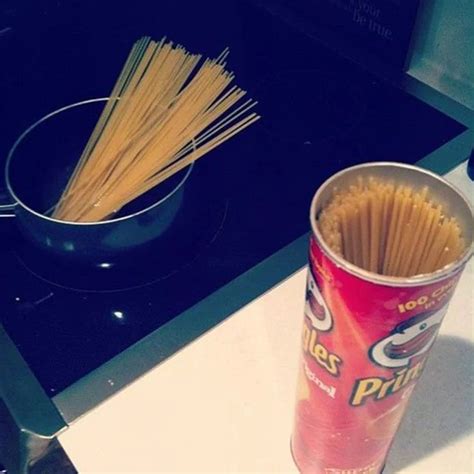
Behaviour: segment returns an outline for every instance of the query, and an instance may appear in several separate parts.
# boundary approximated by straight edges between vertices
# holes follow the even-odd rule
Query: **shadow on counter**
[[[474,344],[458,337],[440,336],[433,347],[424,373],[413,395],[407,412],[390,453],[384,474],[392,474],[407,468],[415,462],[444,447],[454,441],[465,436],[474,431],[474,418],[472,417],[473,401],[472,397],[474,385]]]

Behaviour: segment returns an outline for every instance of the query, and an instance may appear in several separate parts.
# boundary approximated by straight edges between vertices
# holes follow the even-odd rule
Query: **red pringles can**
[[[309,264],[302,336],[302,348],[291,453],[301,473],[330,474],[377,474],[382,471],[390,447],[416,383],[422,374],[429,351],[433,344],[462,270],[472,253],[473,229],[473,211],[466,199],[450,184],[435,174],[417,167],[395,163],[370,163],[343,170],[329,179],[319,188],[312,201],[310,217],[312,229],[309,253]],[[406,278],[386,276],[366,271],[346,261],[332,251],[324,241],[317,225],[317,216],[332,197],[334,189],[345,189],[360,177],[388,179],[418,188],[428,186],[433,197],[447,212],[458,220],[467,243],[466,250],[460,259],[433,273]]]

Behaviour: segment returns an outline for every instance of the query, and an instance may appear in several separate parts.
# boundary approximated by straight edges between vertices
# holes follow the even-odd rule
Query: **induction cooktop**
[[[67,423],[213,326],[269,286],[304,264],[309,203],[318,185],[337,170],[361,162],[387,160],[414,163],[463,132],[466,127],[423,102],[338,55],[285,23],[281,18],[250,4],[229,5],[225,22],[207,14],[205,3],[174,22],[171,5],[157,12],[151,3],[139,10],[125,7],[106,21],[107,9],[85,0],[80,8],[65,5],[39,14],[40,22],[19,25],[20,32],[12,31],[4,37],[16,53],[10,57],[15,73],[5,81],[5,116],[11,117],[3,136],[11,142],[28,123],[59,106],[90,97],[105,95],[132,40],[144,33],[159,37],[165,34],[193,50],[216,55],[227,44],[231,49],[230,65],[249,95],[259,101],[258,109],[262,120],[197,163],[185,188],[183,205],[165,241],[130,260],[92,270],[48,259],[24,242],[12,219],[0,219],[0,320],[6,333],[48,397],[52,398]],[[293,248],[285,260],[271,261],[281,250]],[[35,34],[39,45],[21,37],[21,27],[31,40]],[[224,298],[221,290],[231,288]]]

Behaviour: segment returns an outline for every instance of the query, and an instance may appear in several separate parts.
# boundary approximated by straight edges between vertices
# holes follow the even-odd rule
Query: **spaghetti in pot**
[[[218,58],[201,61],[201,55],[190,54],[184,47],[165,41],[156,42],[145,36],[135,43],[126,61],[101,115],[72,175],[53,213],[53,217],[66,221],[93,222],[110,218],[125,205],[170,177],[247,127],[260,118],[256,113],[250,111],[257,103],[252,100],[242,100],[246,92],[232,84],[235,75],[225,69],[228,50],[224,50]]]

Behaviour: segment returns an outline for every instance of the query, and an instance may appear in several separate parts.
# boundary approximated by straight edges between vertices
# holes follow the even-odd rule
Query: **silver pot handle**
[[[9,204],[0,204],[0,218],[10,218],[15,217],[15,213],[14,212],[15,208],[17,205],[17,203],[13,203]]]

